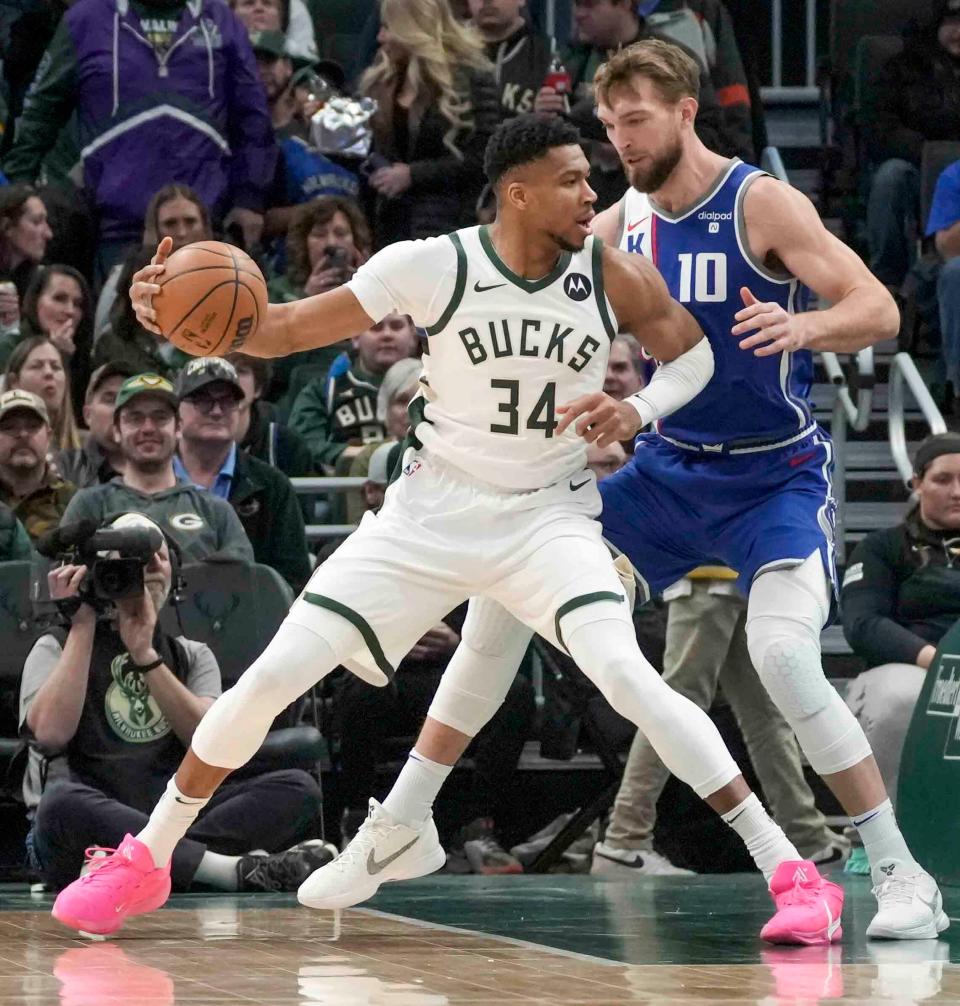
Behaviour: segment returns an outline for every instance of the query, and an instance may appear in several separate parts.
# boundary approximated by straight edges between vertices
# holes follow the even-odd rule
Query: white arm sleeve
[[[654,373],[648,385],[639,392],[624,400],[634,407],[640,416],[644,426],[671,413],[689,402],[702,391],[714,373],[714,356],[708,340],[704,337],[690,349],[673,360],[660,365]]]
[[[397,242],[382,249],[361,266],[347,284],[366,313],[378,322],[392,312],[410,315],[416,326],[427,328],[440,318],[453,295],[457,277],[457,254],[454,244],[447,235],[422,240]]]

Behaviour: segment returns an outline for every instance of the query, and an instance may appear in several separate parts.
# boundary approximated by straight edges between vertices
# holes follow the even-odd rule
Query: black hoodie
[[[530,26],[524,23],[516,32],[502,41],[486,44],[487,57],[494,63],[500,101],[505,118],[533,111],[535,97],[543,84],[551,63],[550,41],[546,36],[535,34]]]

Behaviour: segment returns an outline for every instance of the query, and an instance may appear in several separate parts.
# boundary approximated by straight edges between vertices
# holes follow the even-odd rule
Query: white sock
[[[922,868],[917,864],[910,852],[900,831],[891,802],[888,798],[876,808],[855,817],[852,822],[858,830],[867,856],[872,867],[882,860],[891,857],[902,861],[919,872]]]
[[[239,880],[237,872],[237,866],[241,857],[218,854],[208,850],[204,853],[193,879],[195,881],[220,890],[234,892],[239,889]]]
[[[781,862],[802,860],[801,856],[779,826],[770,817],[756,795],[752,792],[743,802],[722,816],[723,820],[741,837],[758,868],[769,882]]]
[[[183,837],[209,799],[189,797],[180,792],[176,785],[175,778],[171,778],[166,789],[154,809],[146,826],[136,837],[140,841],[150,850],[155,864],[159,867],[166,865],[170,860],[174,848]]]
[[[453,767],[432,761],[412,749],[398,778],[383,803],[383,807],[392,817],[412,828],[419,828],[431,814],[433,805],[440,790]]]

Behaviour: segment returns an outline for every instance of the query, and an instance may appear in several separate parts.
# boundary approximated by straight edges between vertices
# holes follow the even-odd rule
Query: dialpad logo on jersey
[[[199,515],[192,513],[175,514],[169,518],[169,522],[172,527],[178,530],[185,531],[195,531],[204,527],[204,521]]]
[[[130,661],[128,653],[124,653],[111,660],[110,669],[113,680],[106,692],[104,704],[107,721],[118,736],[131,743],[147,743],[161,738],[170,732],[170,726],[150,692],[144,676],[126,669]]]
[[[704,221],[715,221],[733,220],[733,213],[731,212],[722,213],[714,211],[701,211],[696,219]]]
[[[592,292],[592,286],[590,280],[582,274],[578,273],[571,273],[564,279],[564,291],[569,298],[578,302],[586,301],[590,296]]]
[[[720,226],[718,222],[714,221],[709,223],[708,228],[708,232],[711,234],[715,234],[719,233]]]

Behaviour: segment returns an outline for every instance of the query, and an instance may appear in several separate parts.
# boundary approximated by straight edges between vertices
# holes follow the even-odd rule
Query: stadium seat
[[[166,606],[164,624],[167,631],[206,643],[218,658],[224,690],[231,687],[266,647],[284,618],[293,600],[292,592],[276,571],[265,565],[234,562],[206,562],[186,565],[181,572],[184,584],[179,604]],[[327,749],[319,730],[313,725],[298,725],[302,703],[296,703],[277,717],[265,742],[251,763],[252,770],[259,772],[274,768],[301,767],[313,771]]]
[[[0,651],[0,760],[5,764],[15,755],[19,747],[18,726],[19,688],[24,662],[34,643],[42,632],[34,623],[30,597],[31,561],[0,562],[0,638],[4,642]]]

